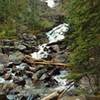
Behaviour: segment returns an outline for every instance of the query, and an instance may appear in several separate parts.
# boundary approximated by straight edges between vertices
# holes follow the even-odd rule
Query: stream
[[[21,62],[21,60],[23,57],[22,53],[18,53],[18,51],[15,53],[13,53],[9,55],[9,60],[10,58],[9,64],[8,62],[5,68],[2,63],[1,65],[0,63],[0,68],[3,68],[1,69],[0,70],[0,85],[2,87],[1,92],[2,90],[4,94],[2,94],[3,96],[6,95],[7,99],[3,99],[6,100],[42,100],[40,99],[55,91],[61,91],[70,87],[71,86],[66,84],[68,83],[68,81],[65,77],[68,75],[69,71],[68,69],[62,68],[58,66],[52,65],[31,65],[26,62],[22,60]],[[30,53],[30,57],[34,60],[46,60],[50,59],[54,61],[54,60],[62,63],[65,62],[66,59],[63,57],[67,56],[65,54],[66,49],[67,48],[59,50],[62,45],[58,45],[57,43],[62,41],[65,37],[69,29],[69,25],[65,23],[63,23],[54,28],[50,31],[45,34],[45,36],[48,40],[48,42],[46,43],[41,44],[36,47],[38,49],[32,53]],[[16,46],[21,48],[18,48],[22,50],[24,46],[24,50],[27,50],[24,45],[21,44],[20,46]],[[62,60],[62,61],[60,60],[61,58]],[[75,88],[73,87],[71,87],[71,88]],[[24,98],[26,99],[23,99]]]
[[[66,85],[70,82],[64,77],[68,76],[68,74],[70,71],[66,68],[61,68],[60,66],[52,65],[41,65],[43,64],[37,65],[26,62],[24,58],[25,58],[26,54],[32,58],[30,59],[37,60],[48,60],[61,63],[66,63],[67,49],[67,47],[66,46],[62,44],[58,44],[58,42],[60,43],[61,41],[65,39],[66,35],[69,30],[69,24],[64,23],[55,27],[51,30],[50,31],[45,33],[44,38],[41,39],[47,38],[47,40],[48,42],[34,46],[34,41],[36,42],[40,39],[36,36],[27,36],[25,33],[23,37],[23,38],[24,39],[19,42],[10,42],[9,40],[3,44],[7,44],[6,49],[4,49],[1,51],[8,53],[9,56],[8,56],[4,54],[0,54],[1,61],[0,62],[0,100],[40,100],[44,97],[55,91],[58,91],[67,90],[73,83],[69,85]],[[40,1],[46,2],[49,7],[52,8],[53,8],[59,4],[60,3],[53,1],[55,0],[48,0],[44,1],[42,0]],[[11,47],[8,47],[8,43],[10,43],[10,45],[13,45],[11,49]],[[72,89],[75,87],[73,86],[70,88]],[[30,47],[28,46],[33,45]]]

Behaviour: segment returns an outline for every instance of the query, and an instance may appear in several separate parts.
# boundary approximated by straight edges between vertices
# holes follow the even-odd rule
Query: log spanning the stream
[[[53,65],[58,66],[69,67],[73,67],[69,64],[61,63],[53,61],[40,60],[36,60],[32,58],[30,57],[32,56],[25,56],[24,61],[32,65],[36,64],[39,65],[37,64],[44,65]]]

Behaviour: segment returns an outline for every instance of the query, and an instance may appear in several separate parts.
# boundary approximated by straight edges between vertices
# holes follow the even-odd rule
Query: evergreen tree
[[[95,77],[94,78],[95,83],[91,86],[92,92],[95,93],[99,91],[100,87],[100,54],[99,50],[100,52],[100,26],[100,0],[68,0],[67,2],[65,1],[64,9],[66,9],[66,15],[69,20],[70,24],[72,28],[71,32],[69,34],[70,41],[68,41],[70,48],[69,62],[74,66],[73,71],[73,73],[80,73],[80,75],[86,76],[91,80],[91,78]],[[91,84],[91,81],[90,81],[89,80],[90,84]],[[92,87],[95,86],[94,88]]]

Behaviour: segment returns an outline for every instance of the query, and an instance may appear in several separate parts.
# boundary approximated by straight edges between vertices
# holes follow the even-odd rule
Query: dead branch
[[[32,65],[36,64],[49,65],[53,65],[66,67],[71,67],[71,65],[70,64],[66,64],[53,61],[40,60],[36,60],[32,58],[29,56],[25,56],[25,57],[24,61]]]
[[[42,99],[40,100],[50,100],[58,97],[59,95],[60,94],[56,91],[57,92],[54,92],[50,94]]]

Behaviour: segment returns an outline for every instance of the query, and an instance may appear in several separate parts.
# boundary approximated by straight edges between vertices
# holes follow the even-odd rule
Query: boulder
[[[11,80],[12,77],[11,74],[6,73],[4,76],[4,79],[7,80]]]
[[[22,36],[23,40],[28,41],[32,41],[36,39],[36,36],[31,34],[25,33],[24,32]]]
[[[10,94],[7,95],[7,100],[15,100],[16,95]]]
[[[21,64],[16,66],[17,69],[22,70],[28,69],[30,66],[29,65],[25,63],[21,63]]]
[[[28,100],[36,100],[41,97],[40,96],[39,94],[33,95],[32,94],[28,96],[27,99]]]
[[[9,55],[9,60],[15,64],[20,64],[24,58],[24,56],[21,52],[17,51],[16,52]]]
[[[9,58],[8,55],[0,53],[0,64],[2,64],[6,66],[9,62]]]
[[[1,77],[0,78],[0,83],[5,83],[5,79]]]
[[[32,76],[33,81],[34,80],[39,80],[43,74],[47,71],[46,69],[42,69],[38,71]]]
[[[3,39],[2,43],[5,47],[5,45],[8,46],[6,45],[10,46],[14,46],[14,41],[12,40],[6,40],[8,39],[4,40]]]
[[[26,83],[25,78],[24,80],[21,76],[20,78],[14,79],[14,83],[20,86],[24,87]]]
[[[26,50],[26,46],[25,46],[21,44],[20,44],[16,46],[16,50],[17,49],[21,51]]]

